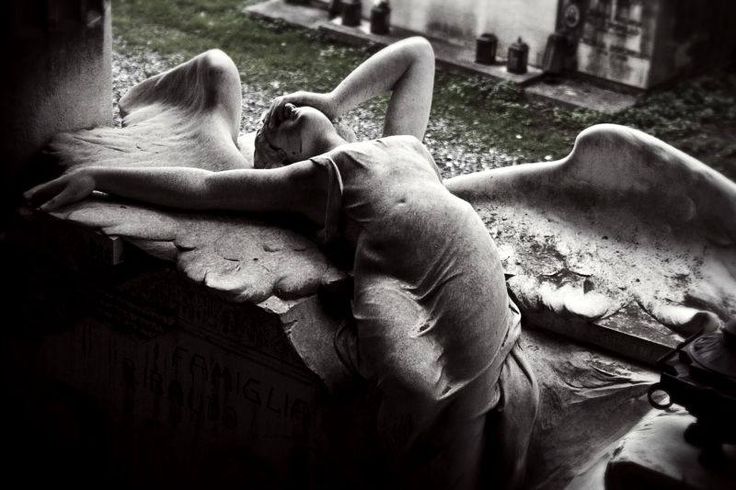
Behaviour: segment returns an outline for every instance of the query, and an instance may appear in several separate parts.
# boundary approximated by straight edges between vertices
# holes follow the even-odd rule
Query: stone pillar
[[[21,181],[21,176],[27,173],[30,162],[52,135],[58,132],[112,124],[111,17],[110,0],[13,0],[3,5],[2,38],[4,74],[0,79],[0,126],[2,158],[0,180],[2,184],[2,206],[4,215],[17,197],[18,189],[27,183]]]

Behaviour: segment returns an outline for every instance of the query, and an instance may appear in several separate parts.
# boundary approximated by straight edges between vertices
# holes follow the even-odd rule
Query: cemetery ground
[[[425,141],[445,177],[496,167],[561,158],[571,150],[575,137],[582,129],[597,123],[617,123],[637,128],[660,138],[736,180],[736,63],[656,90],[630,108],[611,116],[589,110],[564,108],[545,101],[529,99],[515,84],[443,70],[437,72],[432,113]],[[377,48],[373,47],[357,48],[335,43],[322,38],[317,32],[249,18],[243,9],[262,0],[117,0],[113,6],[113,87],[115,103],[134,84],[211,48],[220,48],[231,56],[240,71],[244,98],[242,132],[257,130],[261,115],[275,96],[298,90],[328,91]],[[344,117],[361,139],[379,137],[386,102],[384,98],[367,103]]]

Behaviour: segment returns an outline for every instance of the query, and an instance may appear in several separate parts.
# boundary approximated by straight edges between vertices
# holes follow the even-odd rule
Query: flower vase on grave
[[[342,25],[352,27],[356,27],[361,26],[362,8],[360,0],[343,0],[342,3],[343,6],[342,11]]]
[[[527,73],[528,55],[530,46],[522,41],[521,37],[519,37],[517,42],[513,43],[508,49],[507,70],[510,73],[519,74],[523,74]]]
[[[488,33],[484,33],[476,39],[476,63],[491,65],[496,62],[497,43],[498,43],[497,37],[493,34]]]
[[[384,35],[389,33],[390,27],[390,19],[391,9],[388,0],[378,0],[376,2],[371,10],[370,23],[370,32],[376,34]]]
[[[342,0],[330,0],[328,7],[328,15],[329,19],[335,18],[341,15],[342,11]]]

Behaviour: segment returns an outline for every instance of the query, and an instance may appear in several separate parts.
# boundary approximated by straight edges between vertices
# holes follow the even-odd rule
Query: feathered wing
[[[247,217],[217,214],[183,213],[122,201],[106,196],[96,196],[92,199],[67,207],[55,215],[96,228],[109,235],[116,235],[158,257],[174,261],[188,277],[237,301],[259,302],[293,298],[315,292],[319,285],[337,280],[344,276],[321,253],[315,243],[291,230]],[[239,125],[240,97],[239,76],[232,63],[222,52],[203,54],[169,71],[145,81],[131,89],[121,102],[126,114],[123,128],[97,128],[58,135],[50,144],[48,151],[57,156],[62,165],[69,169],[85,166],[151,167],[172,166],[202,168],[215,171],[250,167],[247,149],[238,148],[231,112],[236,112]],[[238,104],[237,110],[223,110],[222,98],[229,95],[231,102]],[[251,143],[249,138],[240,138],[240,145]]]
[[[623,334],[642,338],[661,347],[660,353],[702,328],[714,329],[736,313],[736,184],[709,167],[657,139],[636,130],[620,126],[602,125],[590,128],[579,135],[572,154],[557,162],[528,164],[459,177],[447,182],[451,191],[471,202],[481,215],[499,247],[509,279],[508,285],[528,321],[616,350],[615,341]]]

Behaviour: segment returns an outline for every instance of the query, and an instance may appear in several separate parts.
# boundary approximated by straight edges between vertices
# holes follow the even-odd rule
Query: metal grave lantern
[[[342,12],[342,4],[341,0],[330,0],[328,7],[328,15],[330,19],[340,16]]]
[[[476,39],[476,63],[490,65],[496,63],[496,56],[498,41],[497,37],[493,34],[489,33],[484,33]]]
[[[564,71],[572,54],[570,48],[570,44],[566,35],[560,32],[551,33],[548,38],[543,60],[543,70],[549,74],[559,74]]]
[[[525,74],[527,71],[529,45],[522,41],[520,36],[517,41],[510,46],[508,50],[507,66],[507,70],[509,73],[520,74]]]
[[[390,29],[390,20],[391,8],[388,0],[377,0],[371,10],[370,21],[370,32],[376,34],[388,34]]]
[[[361,0],[344,0],[342,3],[342,24],[345,26],[356,27],[361,25],[362,9]]]

